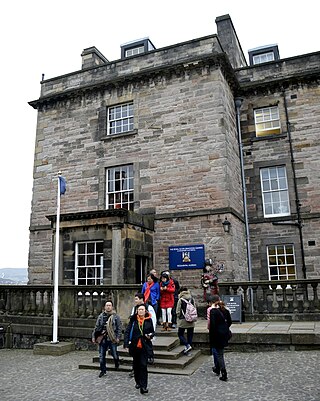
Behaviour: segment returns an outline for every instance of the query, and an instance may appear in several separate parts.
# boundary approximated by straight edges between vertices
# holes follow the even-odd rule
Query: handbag
[[[101,334],[96,335],[95,342],[96,340],[96,343],[100,344],[106,335],[106,331],[102,331],[104,332],[101,332]]]

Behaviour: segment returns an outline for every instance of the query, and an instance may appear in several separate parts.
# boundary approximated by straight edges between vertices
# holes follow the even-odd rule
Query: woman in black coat
[[[212,308],[210,311],[209,337],[210,341],[210,345],[212,350],[212,354],[217,356],[217,366],[214,367],[213,370],[217,375],[221,375],[220,380],[227,381],[227,372],[225,367],[224,354],[224,349],[228,344],[228,342],[231,337],[231,333],[229,328],[232,323],[231,316],[229,311],[221,300],[219,300],[214,303]]]
[[[135,380],[136,384],[135,387],[140,390],[141,394],[148,393],[147,383],[148,385],[148,371],[147,369],[148,359],[153,358],[153,348],[151,340],[155,334],[151,316],[146,310],[146,306],[142,304],[137,307],[137,313],[131,316],[130,321],[126,329],[124,339],[124,349],[129,349],[129,353],[133,358],[133,367]]]

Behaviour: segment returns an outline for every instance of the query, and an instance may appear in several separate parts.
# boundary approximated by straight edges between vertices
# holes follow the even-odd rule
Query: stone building
[[[249,52],[250,65],[248,65],[229,15],[216,18],[217,34],[157,49],[148,38],[121,46],[121,59],[111,62],[93,46],[82,52],[82,70],[42,81],[40,98],[29,103],[38,113],[34,166],[33,196],[30,228],[29,283],[48,283],[52,281],[54,254],[58,171],[67,179],[67,191],[61,198],[60,231],[60,282],[67,284],[103,284],[140,283],[152,267],[160,271],[170,268],[182,284],[198,287],[205,257],[225,265],[221,279],[229,281],[302,278],[319,277],[320,196],[319,149],[319,78],[320,52],[281,60],[277,45],[254,49]]]

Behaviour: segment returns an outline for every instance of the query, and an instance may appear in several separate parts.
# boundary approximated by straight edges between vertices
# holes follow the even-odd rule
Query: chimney
[[[109,62],[103,55],[96,47],[93,46],[88,48],[84,49],[81,55],[82,59],[82,69],[99,66],[105,64]]]
[[[221,16],[217,17],[215,21],[217,26],[217,32],[220,43],[224,52],[226,53],[233,68],[238,68],[248,66],[238,38],[231,19],[228,14]]]

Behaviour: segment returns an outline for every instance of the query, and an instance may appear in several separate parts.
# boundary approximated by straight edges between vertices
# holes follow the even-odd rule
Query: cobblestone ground
[[[128,373],[120,372],[109,372],[102,378],[98,378],[99,371],[78,369],[79,363],[89,362],[96,352],[74,352],[61,356],[45,356],[33,355],[33,350],[12,350],[2,349],[0,353],[0,401],[128,401],[147,399],[151,401],[155,400],[194,401],[261,401],[320,401],[320,371],[319,367],[320,351],[295,352],[291,351],[244,353],[230,352],[226,354],[226,361],[229,378],[229,382],[221,382],[211,371],[212,362],[210,356],[192,376],[161,375],[149,374],[149,393],[143,396],[134,387],[134,380],[128,377]]]

